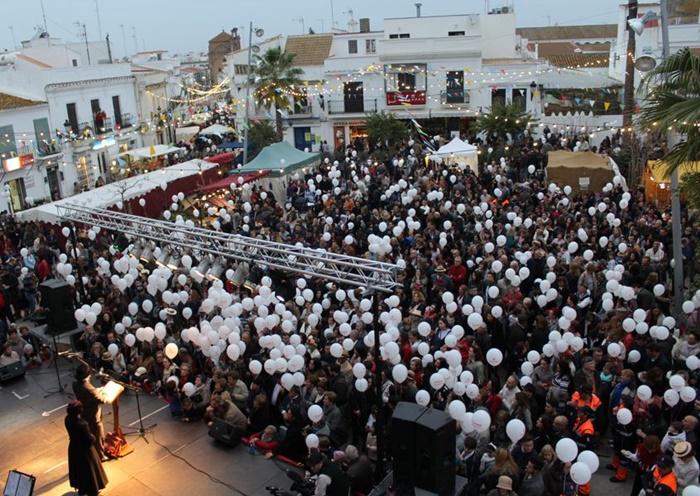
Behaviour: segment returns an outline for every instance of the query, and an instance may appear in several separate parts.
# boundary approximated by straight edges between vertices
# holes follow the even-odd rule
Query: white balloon
[[[573,461],[577,456],[578,452],[578,448],[575,441],[569,438],[563,438],[557,442],[555,451],[558,457],[562,462],[567,463]]]
[[[571,466],[570,471],[570,475],[573,481],[579,486],[587,484],[591,479],[591,471],[589,467],[586,463],[582,462],[576,462]]]

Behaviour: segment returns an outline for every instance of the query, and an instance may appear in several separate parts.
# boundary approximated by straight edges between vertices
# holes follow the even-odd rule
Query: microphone
[[[73,357],[81,355],[77,352],[70,350],[66,350],[68,351],[59,352],[57,355],[61,357]]]

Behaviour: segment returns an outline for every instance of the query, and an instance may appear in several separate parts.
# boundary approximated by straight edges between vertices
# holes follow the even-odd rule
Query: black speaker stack
[[[393,465],[393,488],[400,492],[402,488],[415,488],[443,496],[453,496],[455,488],[456,423],[447,413],[438,410],[422,407],[414,403],[400,402],[395,409],[391,422],[391,430]]]
[[[41,295],[41,305],[46,311],[46,317],[47,333],[57,335],[75,329],[77,325],[74,315],[74,307],[71,292],[71,287],[67,282],[55,279],[50,279],[40,284],[39,288]]]

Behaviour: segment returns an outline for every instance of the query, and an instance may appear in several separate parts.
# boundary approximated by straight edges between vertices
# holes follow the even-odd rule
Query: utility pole
[[[125,32],[125,28],[123,24],[120,25],[123,41],[124,55],[125,59],[128,58],[128,52],[126,42]]]
[[[292,19],[293,21],[300,22],[302,27],[302,35],[306,34],[305,29],[305,24],[303,16],[302,17]]]
[[[135,27],[131,27],[133,40],[134,41],[135,53],[139,53],[137,41],[136,29]]]
[[[111,49],[110,43],[109,34],[107,34],[106,38],[108,54],[109,63],[112,64],[113,62],[112,54]]]
[[[632,138],[632,133],[625,133],[632,125],[632,117],[634,113],[635,73],[634,63],[636,55],[636,33],[625,23],[628,33],[628,37],[625,60],[624,96],[623,101],[625,107],[623,111],[623,130],[622,137],[624,141],[629,142]],[[638,17],[638,0],[628,0],[628,20],[635,19]]]
[[[101,26],[101,21],[99,7],[99,0],[95,0],[96,13],[97,17],[98,33],[99,38],[102,39]]]
[[[9,26],[9,29],[11,32],[13,44],[13,50],[17,50],[17,46],[15,37],[14,30],[13,26]]]

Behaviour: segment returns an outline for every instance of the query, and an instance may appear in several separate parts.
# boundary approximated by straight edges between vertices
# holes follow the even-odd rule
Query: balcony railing
[[[328,102],[328,111],[329,115],[337,114],[360,113],[374,112],[378,110],[378,99],[372,98],[373,99],[331,100]]]
[[[442,105],[465,104],[470,104],[470,95],[469,91],[459,90],[446,90],[440,92],[440,97]]]
[[[295,105],[288,113],[290,118],[297,117],[306,117],[312,115],[312,107],[309,105],[305,106],[301,106]]]

